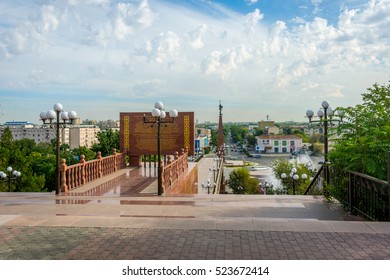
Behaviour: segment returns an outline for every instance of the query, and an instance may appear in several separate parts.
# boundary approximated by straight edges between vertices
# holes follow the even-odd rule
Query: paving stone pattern
[[[390,234],[319,232],[259,231],[234,230],[174,229],[102,228],[56,227],[0,227],[0,259],[7,260],[112,260],[147,259],[151,260],[170,259],[192,260],[199,259],[242,259],[255,260],[259,259],[276,260],[297,260],[301,259],[312,260],[351,260],[358,259],[365,260],[390,259]]]

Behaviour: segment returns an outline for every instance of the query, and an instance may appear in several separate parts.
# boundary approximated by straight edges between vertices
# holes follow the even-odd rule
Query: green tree
[[[13,147],[13,137],[12,133],[8,127],[6,127],[1,137],[0,138],[0,168],[5,166],[7,164],[10,157],[10,153]]]
[[[247,143],[252,146],[258,145],[257,144],[257,139],[254,135],[250,134],[248,134],[246,138],[247,139]]]
[[[97,135],[99,142],[98,144],[94,144],[91,149],[95,152],[101,152],[103,157],[107,156],[112,154],[112,149],[116,148],[118,152],[120,148],[120,138],[119,131],[115,131],[111,129],[107,129],[109,130],[99,132]]]
[[[232,171],[229,176],[229,186],[233,191],[233,193],[238,194],[259,194],[258,182],[255,178],[251,178],[248,170],[244,168],[239,168]]]
[[[234,143],[240,142],[241,144],[243,141],[243,139],[245,139],[248,132],[248,129],[245,127],[240,126],[236,125],[232,125],[230,128],[230,131],[232,139]]]
[[[344,111],[344,121],[336,128],[332,130],[334,143],[333,148],[329,154],[329,158],[333,166],[340,170],[351,170],[363,173],[383,180],[387,180],[387,154],[390,150],[390,85],[381,85],[375,84],[369,89],[367,93],[362,94],[363,104],[356,105],[355,107],[341,108],[336,109]]]

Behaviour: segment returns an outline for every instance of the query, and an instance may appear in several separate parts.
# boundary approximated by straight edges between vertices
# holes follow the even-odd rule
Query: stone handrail
[[[75,189],[92,181],[97,179],[108,175],[126,167],[126,153],[116,153],[116,149],[113,149],[113,154],[106,157],[102,157],[100,152],[97,153],[97,159],[88,161],[85,161],[85,156],[81,155],[80,159],[80,163],[74,165],[68,166],[66,164],[66,160],[64,159],[61,160],[61,191],[64,192]]]
[[[213,189],[213,194],[220,194],[222,181],[223,179],[223,160],[220,160],[219,162],[219,166],[217,168],[218,172],[217,170],[216,183],[214,191]]]
[[[182,149],[181,152],[180,157],[178,152],[175,152],[174,159],[172,162],[171,157],[172,156],[168,156],[168,159],[167,164],[162,166],[162,179],[163,191],[164,193],[167,188],[171,187],[180,176],[182,174],[188,169],[188,150],[186,149],[187,150]]]

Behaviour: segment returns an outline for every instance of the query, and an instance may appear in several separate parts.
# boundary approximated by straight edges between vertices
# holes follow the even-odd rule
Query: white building
[[[303,144],[302,143],[302,138],[295,135],[262,135],[257,137],[257,150],[261,153],[284,153],[299,152],[302,148]]]
[[[51,128],[48,126],[37,126],[31,123],[27,122],[8,122],[1,126],[0,127],[0,138],[6,128],[9,128],[13,136],[13,140],[31,139],[38,143],[44,142],[45,143],[49,143],[56,138],[56,133],[55,128]],[[98,143],[97,134],[100,130],[100,128],[96,126],[80,125],[76,125],[72,127],[60,128],[60,144],[69,144],[71,149],[77,148],[81,146],[85,146],[89,148],[94,144]]]
[[[70,142],[69,144],[71,149],[77,148],[81,146],[84,146],[88,148],[91,148],[93,144],[98,143],[97,133],[100,132],[100,128],[98,126],[94,125],[81,125],[79,126],[75,126],[71,128],[70,129]]]

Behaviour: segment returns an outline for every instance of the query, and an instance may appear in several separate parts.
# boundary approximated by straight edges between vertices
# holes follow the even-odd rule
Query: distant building
[[[261,153],[284,153],[299,152],[303,146],[301,137],[294,135],[262,135],[257,137],[257,150]]]
[[[91,148],[93,144],[98,143],[97,133],[100,132],[100,128],[98,126],[94,125],[82,125],[80,126],[75,126],[71,128],[70,129],[70,140],[69,144],[71,149],[77,148],[83,146],[88,147],[86,148]]]
[[[264,131],[263,130],[264,134],[276,135],[280,134],[280,129],[278,127],[274,126],[270,127],[266,127]]]
[[[37,143],[49,143],[56,138],[56,133],[55,129],[48,126],[38,126],[28,122],[6,122],[4,125],[0,126],[0,138],[4,131],[8,126],[13,136],[14,140],[28,139],[32,139]],[[90,148],[93,144],[98,143],[97,134],[100,130],[100,128],[96,126],[84,126],[76,125],[72,127],[68,127],[60,129],[60,144],[69,144],[71,149],[76,148],[83,146]]]
[[[259,129],[264,131],[267,127],[271,127],[275,126],[275,122],[274,121],[270,121],[266,120],[268,121],[259,121],[258,123],[258,127]]]
[[[0,126],[0,137],[8,126],[13,136],[13,140],[31,139],[38,143],[44,142],[45,143],[50,143],[52,139],[56,139],[56,133],[54,129],[47,127],[37,126],[29,122],[7,122],[2,126]],[[60,144],[65,144],[63,143],[69,144],[69,132],[68,128],[60,130]]]
[[[209,147],[211,142],[211,129],[201,128],[195,128],[195,150],[198,154],[199,151],[203,152],[205,148]]]
[[[322,126],[319,126],[315,127],[306,127],[304,130],[305,135],[307,135],[309,137],[313,136],[315,134],[322,134],[324,133],[323,128]]]

